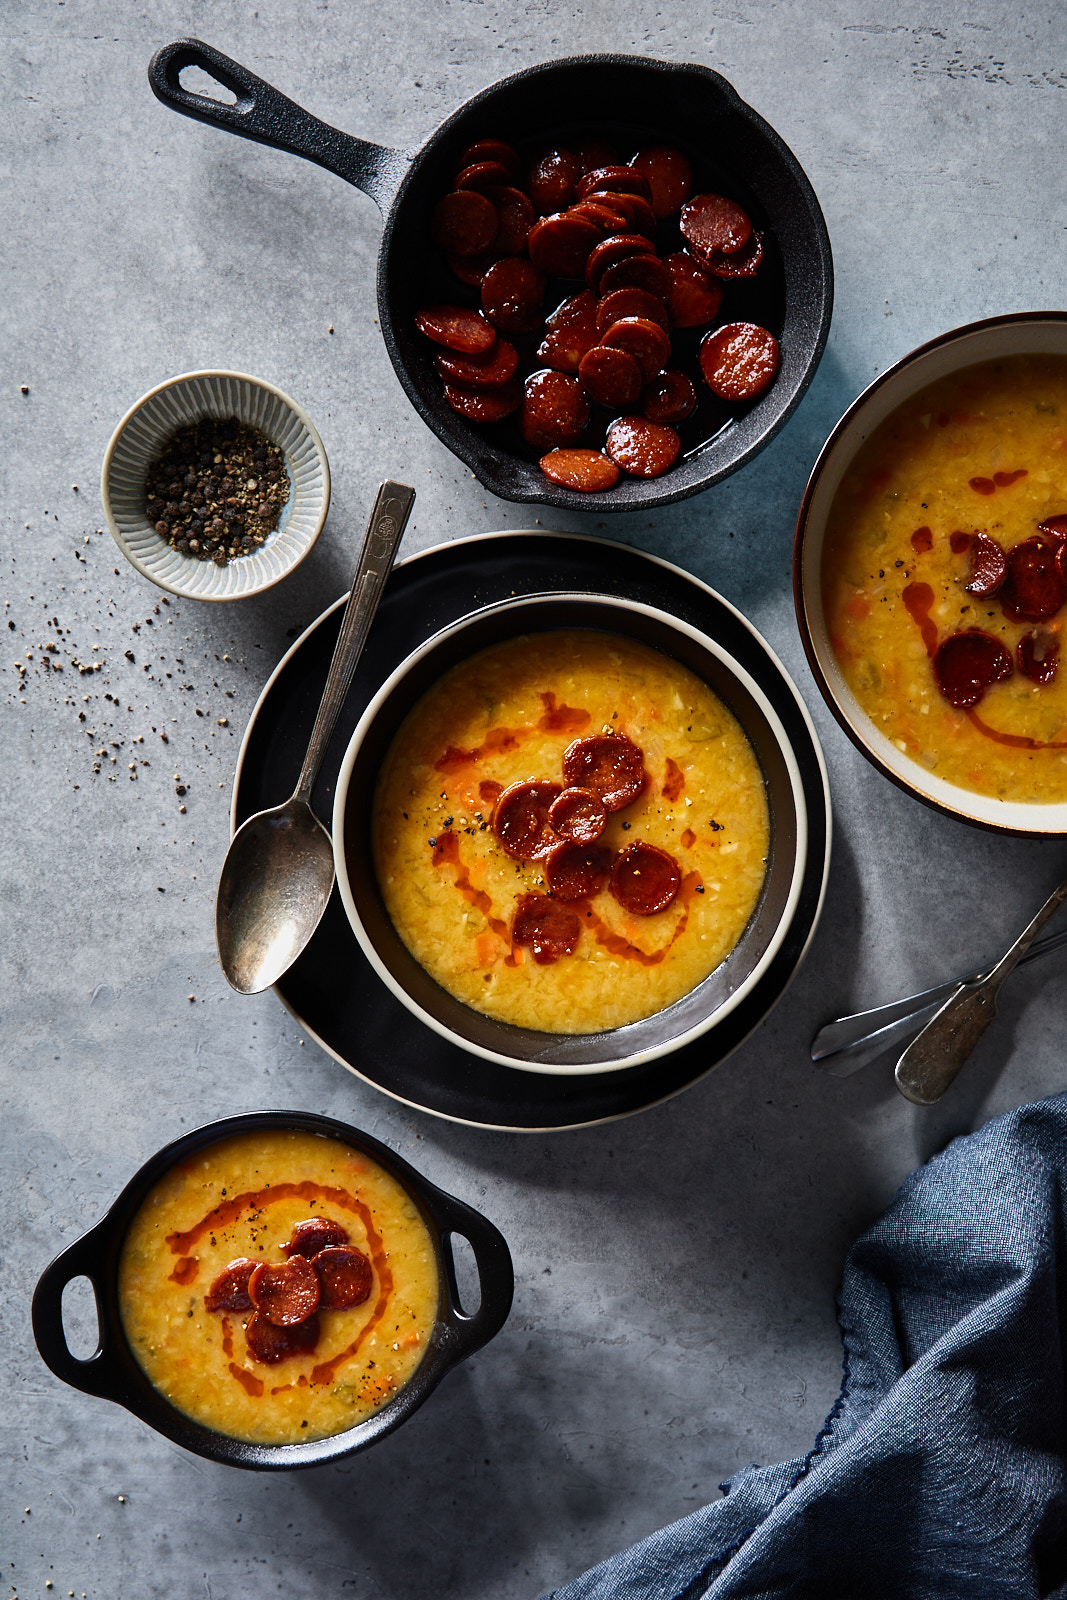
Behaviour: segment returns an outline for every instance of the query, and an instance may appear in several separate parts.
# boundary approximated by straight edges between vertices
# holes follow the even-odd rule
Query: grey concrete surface
[[[930,1112],[903,1103],[885,1062],[846,1082],[819,1076],[805,1053],[814,1027],[835,1011],[890,998],[990,956],[1064,871],[1064,845],[1004,841],[934,816],[888,786],[852,749],[824,709],[803,662],[788,590],[792,524],[806,475],[831,424],[868,379],[920,341],[973,317],[1064,303],[1067,16],[1060,7],[972,0],[885,7],[844,0],[573,0],[259,0],[155,0],[6,0],[0,107],[5,182],[0,403],[3,642],[0,654],[3,1150],[0,1590],[124,1600],[355,1594],[366,1600],[527,1598],[710,1499],[731,1470],[808,1448],[837,1392],[840,1354],[832,1301],[846,1247],[917,1162],[999,1110],[1064,1087],[1061,974],[1039,964],[1013,979],[999,1020],[952,1096]],[[601,532],[679,561],[748,612],[794,673],[823,737],[836,803],[836,850],[826,910],[806,967],[780,1005],[734,1058],[675,1102],[616,1125],[548,1137],[472,1131],[405,1110],[348,1075],[302,1035],[271,994],[244,1001],[229,992],[213,958],[212,902],[240,733],[260,686],[292,636],[344,588],[374,485],[387,474],[415,484],[419,497],[405,548],[532,521],[530,511],[493,500],[410,410],[376,333],[373,279],[379,224],[374,206],[319,169],[173,116],[150,97],[144,71],[155,47],[190,32],[217,44],[325,118],[386,144],[413,145],[464,98],[510,70],[561,54],[606,47],[715,66],[791,143],[823,202],[835,252],[838,301],[828,351],[809,394],[783,434],[749,467],[703,496],[649,517],[556,516],[544,524]],[[259,1105],[319,1109],[359,1124],[490,1215],[508,1235],[518,1269],[514,1316],[498,1340],[450,1378],[411,1423],[367,1455],[311,1472],[258,1477],[209,1465],[174,1448],[117,1408],[66,1389],[40,1363],[29,1332],[28,1299],[44,1263],[93,1221],[144,1158],[186,1127]],[[172,373],[215,364],[266,375],[303,402],[321,429],[335,476],[331,517],[311,560],[276,592],[231,607],[169,605],[120,558],[103,528],[96,483],[113,423],[144,390]]]

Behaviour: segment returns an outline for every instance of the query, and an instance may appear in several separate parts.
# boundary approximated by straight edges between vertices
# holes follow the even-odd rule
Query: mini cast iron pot
[[[360,1451],[397,1427],[419,1407],[448,1371],[498,1334],[510,1311],[513,1293],[513,1271],[509,1249],[499,1230],[465,1203],[443,1192],[376,1140],[336,1120],[312,1113],[268,1111],[250,1113],[215,1122],[188,1134],[162,1149],[136,1174],[100,1222],[52,1261],[40,1278],[32,1302],[33,1332],[40,1354],[56,1376],[88,1394],[115,1401],[168,1438],[200,1456],[234,1466],[256,1469],[283,1469],[318,1464]],[[118,1275],[122,1247],[130,1223],[150,1189],[170,1169],[192,1153],[246,1132],[290,1129],[319,1134],[346,1143],[380,1164],[415,1201],[436,1247],[440,1292],[437,1320],[422,1364],[382,1409],[350,1430],[307,1443],[280,1445],[250,1443],[217,1433],[184,1415],[154,1387],[139,1366],[127,1342],[119,1313]],[[80,1360],[71,1355],[62,1325],[62,1295],[67,1283],[83,1275],[93,1286],[99,1326],[99,1347],[92,1357]],[[449,1237],[453,1232],[469,1240],[477,1266],[481,1297],[479,1309],[469,1316],[461,1307]]]
[[[393,366],[414,407],[442,441],[496,494],[508,500],[587,510],[643,510],[688,497],[732,473],[766,445],[791,415],[813,376],[825,344],[831,315],[833,274],[829,239],[817,198],[796,158],[771,127],[716,73],[702,66],[615,55],[588,55],[534,66],[484,90],[446,120],[418,152],[384,148],[329,127],[212,46],[188,38],[160,49],[149,66],[149,82],[158,99],[183,114],[314,161],[355,185],[374,200],[385,218],[377,281],[380,325]],[[555,486],[545,477],[511,421],[488,428],[471,425],[449,407],[433,365],[433,349],[414,327],[418,306],[443,299],[461,303],[471,296],[443,266],[435,268],[429,221],[435,202],[450,188],[461,149],[477,138],[497,136],[523,147],[546,137],[561,141],[581,130],[614,139],[623,149],[667,141],[687,150],[700,186],[737,197],[768,237],[767,259],[752,287],[729,286],[730,319],[762,322],[779,338],[783,361],[772,387],[745,412],[730,418],[715,410],[705,391],[696,418],[681,426],[685,447],[677,465],[659,480],[624,478],[606,494],[585,495]],[[182,87],[179,74],[189,66],[199,67],[237,98],[231,106]]]

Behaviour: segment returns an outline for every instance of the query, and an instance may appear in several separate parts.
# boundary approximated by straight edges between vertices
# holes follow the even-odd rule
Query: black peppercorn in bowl
[[[288,575],[310,552],[325,522],[330,500],[330,471],[322,442],[307,412],[272,383],[237,372],[210,370],[179,375],[153,388],[130,408],[115,430],[104,457],[100,487],[105,518],[118,547],[140,573],[170,593],[205,600],[234,600],[260,593]],[[168,473],[175,486],[169,502],[160,487]]]
[[[184,1135],[161,1150],[135,1175],[103,1218],[45,1268],[33,1296],[32,1319],[37,1348],[53,1373],[82,1392],[117,1402],[167,1438],[208,1459],[251,1469],[280,1469],[317,1464],[362,1450],[400,1425],[420,1406],[450,1369],[492,1339],[506,1321],[514,1290],[508,1245],[495,1227],[465,1203],[439,1189],[383,1145],[341,1122],[309,1112],[265,1111],[232,1117]],[[73,1356],[64,1333],[62,1299],[67,1283],[87,1277],[95,1294],[99,1347],[88,1360]],[[450,1241],[454,1233],[470,1241],[481,1291],[477,1308],[461,1302]]]

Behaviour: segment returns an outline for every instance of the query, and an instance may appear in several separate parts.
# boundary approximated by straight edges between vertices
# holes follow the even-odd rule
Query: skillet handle
[[[153,57],[148,69],[149,85],[159,100],[180,113],[258,142],[312,160],[354,185],[374,200],[383,213],[387,210],[410,163],[405,153],[364,141],[327,125],[223,53],[199,40],[187,38],[163,47]],[[232,106],[182,87],[179,74],[188,66],[197,66],[237,98]]]
[[[55,1375],[79,1390],[98,1397],[115,1399],[117,1374],[107,1342],[102,1292],[100,1283],[101,1251],[106,1241],[103,1228],[95,1228],[60,1253],[43,1272],[34,1292],[31,1313],[34,1338],[40,1355]],[[68,1346],[63,1325],[62,1296],[67,1283],[80,1276],[88,1277],[93,1289],[99,1330],[99,1345],[94,1355],[86,1359],[75,1358]]]
[[[506,1240],[496,1227],[477,1211],[456,1198],[439,1191],[434,1196],[434,1212],[442,1232],[459,1234],[470,1243],[475,1258],[480,1288],[480,1305],[471,1316],[462,1311],[450,1241],[447,1237],[443,1242],[447,1303],[443,1318],[452,1335],[452,1361],[464,1360],[487,1343],[500,1331],[511,1310],[514,1290],[513,1262]]]

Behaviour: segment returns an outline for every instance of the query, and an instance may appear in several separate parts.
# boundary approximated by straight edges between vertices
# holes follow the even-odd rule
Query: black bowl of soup
[[[280,1469],[317,1464],[362,1450],[407,1420],[450,1369],[494,1337],[510,1311],[514,1276],[507,1244],[494,1226],[465,1203],[443,1192],[379,1142],[333,1119],[311,1113],[264,1111],[229,1118],[185,1135],[160,1151],[136,1174],[101,1221],[59,1255],[42,1274],[32,1301],[33,1331],[41,1355],[54,1374],[86,1393],[115,1401],[171,1440],[208,1459],[250,1469]],[[93,1285],[99,1328],[98,1349],[86,1360],[72,1355],[63,1329],[62,1298],[67,1283],[84,1276]],[[476,1310],[461,1306],[450,1242],[453,1232],[469,1240],[477,1266],[481,1298]]]

